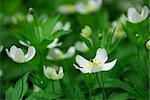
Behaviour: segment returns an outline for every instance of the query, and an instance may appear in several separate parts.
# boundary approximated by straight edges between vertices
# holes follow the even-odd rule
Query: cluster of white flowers
[[[81,14],[86,14],[97,11],[98,9],[99,11],[99,7],[100,8],[102,4],[102,0],[88,0],[84,2],[78,2],[74,5],[70,4],[63,5],[58,8],[58,11],[63,14],[71,14],[77,12]]]
[[[77,64],[78,65],[74,64],[72,65],[77,69],[78,69],[83,73],[94,73],[102,71],[107,71],[112,69],[115,65],[117,61],[117,59],[113,60],[112,62],[106,63],[106,62],[108,59],[108,55],[106,49],[102,48],[99,48],[96,53],[96,55],[94,59],[90,61],[79,55],[77,55],[75,59]],[[75,48],[76,49],[81,52],[85,52],[89,50],[89,49],[85,43],[81,41],[77,41],[75,44],[75,46],[70,47],[66,53],[64,53],[59,49],[55,47],[62,45],[61,44],[63,43],[59,43],[59,39],[57,37],[53,42],[48,45],[47,48],[49,48],[49,52],[47,56],[47,59],[52,60],[58,60],[68,58],[73,56],[75,52]],[[19,41],[20,43],[28,48],[27,54],[24,54],[23,50],[21,48],[17,48],[14,44],[10,49],[10,52],[7,48],[6,51],[7,55],[15,62],[20,63],[24,63],[30,61],[35,55],[36,51],[35,47],[31,46],[32,45],[28,42],[27,44],[22,41]],[[144,20],[148,17],[149,11],[149,10],[145,5],[142,10],[141,14],[138,13],[135,8],[132,7],[128,9],[128,11],[127,20],[132,23],[138,23]],[[64,67],[57,68],[59,67],[54,67],[44,66],[43,68],[44,74],[48,79],[57,80],[62,79],[64,75],[63,68]],[[84,14],[90,12],[99,8],[102,2],[101,0],[88,0],[88,1],[85,6],[85,4],[80,3],[77,5],[78,11],[79,12]],[[60,22],[58,22],[55,27],[53,31],[55,32],[61,29],[65,30],[69,30],[70,28],[70,23],[68,22],[64,25]],[[89,26],[85,26],[85,27],[81,32],[81,36],[88,38],[92,33],[92,31],[90,27]],[[146,46],[149,50],[150,46],[150,40],[146,43]],[[122,30],[118,29],[118,34],[122,33]],[[1,52],[3,47],[1,45],[0,48],[0,52]],[[64,12],[66,11],[63,8]],[[80,11],[79,9],[80,7]]]

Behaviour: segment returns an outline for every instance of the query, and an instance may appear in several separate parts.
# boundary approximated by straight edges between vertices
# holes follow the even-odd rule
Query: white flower
[[[63,26],[63,23],[60,21],[58,21],[55,26],[53,30],[53,33],[59,30],[63,30],[66,31],[70,29],[71,25],[71,23],[70,22],[66,22]]]
[[[70,4],[66,4],[64,5],[60,5],[62,6],[58,7],[58,12],[64,14],[70,14],[75,13],[75,9],[74,5]]]
[[[73,56],[75,52],[75,46],[74,48],[73,46],[69,48],[66,53],[63,53],[60,49],[56,48],[50,49],[48,54],[46,58],[49,60],[57,60],[69,58]]]
[[[89,49],[85,43],[80,41],[77,41],[75,44],[76,51],[77,50],[81,52],[87,52]]]
[[[51,49],[57,47],[57,46],[61,46],[62,45],[61,41],[60,43],[58,43],[59,39],[57,37],[53,42],[48,45],[47,48]]]
[[[149,8],[146,6],[145,5],[142,9],[141,14],[133,7],[132,7],[128,9],[127,18],[128,16],[127,20],[132,23],[137,23],[141,22],[147,18],[149,14]]]
[[[24,53],[21,48],[17,48],[14,44],[10,49],[10,50],[9,52],[7,48],[6,51],[6,52],[9,57],[15,62],[20,63],[28,62],[30,60],[34,57],[36,51],[34,47],[32,46],[28,47],[28,51],[26,55]]]
[[[78,2],[75,6],[76,11],[81,14],[85,14],[90,13],[96,11],[100,8],[102,4],[102,0],[87,0],[87,2],[86,3],[80,2]]]
[[[57,80],[62,79],[64,75],[63,70],[62,66],[61,68],[60,66],[59,70],[56,69],[48,66],[46,69],[46,66],[43,67],[44,73],[44,74],[48,79]]]
[[[91,36],[92,32],[92,30],[89,26],[85,26],[81,31],[80,35],[81,33],[81,37],[82,36],[86,38],[89,38],[87,37]]]
[[[79,55],[76,56],[76,61],[78,65],[78,66],[74,64],[74,66],[75,68],[80,70],[81,72],[86,73],[93,73],[103,71],[107,71],[112,69],[116,63],[117,59],[113,60],[112,62],[106,63],[106,62],[108,59],[107,53],[105,49],[101,48],[100,47],[97,51],[95,58],[91,61],[86,60],[86,59]]]

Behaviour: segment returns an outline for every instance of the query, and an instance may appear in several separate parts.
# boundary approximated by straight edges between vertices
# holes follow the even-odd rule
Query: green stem
[[[21,77],[22,83],[21,92],[19,98],[22,99],[23,86],[23,66],[21,66],[21,75],[22,79]]]
[[[32,16],[33,14],[33,18],[35,26],[37,30],[38,35],[37,39],[38,38],[39,41],[40,37],[40,32],[39,31],[37,22],[35,14],[33,12]]]
[[[52,80],[52,84],[53,94],[54,92],[54,80]]]
[[[139,52],[139,48],[137,46],[137,59],[140,61],[137,61],[138,65],[137,64],[138,69],[142,72],[140,73],[143,73],[143,75],[147,75],[147,71],[146,73],[143,68],[142,68],[140,55]]]
[[[101,77],[102,83],[103,95],[103,100],[106,100],[106,94],[104,86],[103,73],[101,71]]]
[[[90,86],[85,82],[87,84],[89,91],[89,96],[90,100],[92,99],[92,96]],[[89,82],[90,80],[90,73],[88,76]]]
[[[103,98],[102,96],[103,100],[106,100],[105,93],[103,85],[103,79],[102,82],[102,86],[100,83],[97,72],[96,74],[96,78],[100,88],[102,87],[102,92]],[[101,76],[101,78],[102,78],[102,77]]]

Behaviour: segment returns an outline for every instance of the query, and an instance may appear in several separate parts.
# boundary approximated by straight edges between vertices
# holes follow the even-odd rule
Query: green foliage
[[[5,100],[75,100],[104,100],[104,91],[106,96],[106,100],[149,100],[149,72],[150,58],[149,51],[145,45],[150,38],[149,25],[150,19],[149,17],[141,22],[137,23],[132,23],[126,20],[126,22],[120,20],[120,16],[126,13],[130,6],[136,7],[140,11],[141,7],[149,4],[148,0],[103,0],[102,6],[98,10],[85,14],[81,14],[78,12],[66,14],[63,14],[58,11],[58,7],[68,4],[72,4],[73,5],[81,1],[85,2],[89,0],[0,0],[1,5],[0,14],[0,46],[3,46],[2,53],[0,50],[0,72],[0,83],[2,83],[0,94],[1,94],[0,100],[5,98]],[[97,73],[100,84],[99,84],[95,73],[89,74],[85,74],[74,68],[73,64],[76,64],[76,55],[80,55],[91,61],[94,57],[98,48],[106,48],[109,57],[108,62],[110,62],[117,58],[117,64],[110,70],[106,72]],[[36,53],[32,60],[23,64],[19,64],[11,59],[6,53],[5,49],[9,49],[12,45],[16,45],[17,47],[22,49],[26,55],[28,47],[17,42],[20,40],[36,48]],[[65,55],[69,47],[73,46],[74,48],[77,41],[84,42],[90,50],[82,52],[76,49],[75,53],[69,58],[57,60],[48,60],[47,58],[49,50],[56,48],[61,50],[63,52],[55,51],[58,53],[57,57],[61,57]],[[44,65],[56,68],[62,66],[64,73],[64,77],[60,80],[51,80],[46,77],[43,70]],[[61,22],[64,26],[66,21],[71,23],[71,28],[67,30],[61,29],[54,31],[57,22]],[[90,37],[83,37],[81,34],[82,30],[85,26],[89,26],[92,31]],[[50,48],[46,47],[57,38],[59,38],[58,44],[55,48]],[[124,27],[118,31],[118,38],[116,34],[119,23]],[[28,10],[31,6],[33,8],[32,12]],[[35,92],[35,84],[39,88]],[[72,7],[68,6],[67,10]],[[121,32],[125,35],[120,35]],[[115,21],[116,25],[113,25]],[[82,46],[78,48],[82,48]]]
[[[29,73],[28,73],[24,76],[22,77],[24,78],[19,79],[16,83],[14,87],[15,88],[11,87],[6,91],[6,100],[22,100],[23,98],[23,97],[27,91],[28,87],[27,81]]]

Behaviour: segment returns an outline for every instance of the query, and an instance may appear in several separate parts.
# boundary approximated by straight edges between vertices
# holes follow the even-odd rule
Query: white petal
[[[18,48],[15,53],[14,56],[13,60],[18,63],[21,63],[25,62],[25,58],[24,53],[20,48]]]
[[[87,12],[85,5],[86,4],[84,4],[80,2],[76,4],[75,7],[75,8],[77,12],[82,14],[86,14]]]
[[[84,68],[80,68],[80,67],[74,64],[72,65],[77,69],[78,69],[83,73],[89,73],[89,71]]]
[[[58,21],[55,26],[53,30],[53,33],[61,29],[62,29],[63,25],[61,21]]]
[[[115,65],[117,61],[117,59],[113,60],[112,62],[108,63],[106,63],[103,65],[101,70],[103,71],[107,71],[112,69]]]
[[[3,49],[3,45],[0,45],[0,53],[1,53]]]
[[[43,69],[44,69],[44,75],[49,79],[54,79],[52,78],[57,76],[56,70],[53,68],[49,67],[45,68],[47,67],[45,65]]]
[[[80,67],[85,68],[89,66],[90,66],[90,64],[91,62],[82,57],[83,56],[77,55],[76,58],[75,58],[77,63]]]
[[[35,48],[32,46],[31,45],[28,49],[28,51],[26,55],[25,56],[26,62],[32,59],[34,56],[36,52]]]
[[[139,11],[138,13],[137,10],[133,7],[132,7],[128,9],[128,15],[127,13],[129,21],[133,23],[137,23],[142,21],[142,18],[140,14],[139,15]]]
[[[90,72],[91,73],[99,72],[102,71],[103,65],[102,63],[102,65],[98,65],[93,67]]]
[[[71,46],[73,47],[70,47],[66,53],[64,54],[64,58],[69,58],[73,56],[75,52],[75,47]]]
[[[101,62],[105,63],[106,62],[108,58],[107,51],[103,48],[99,48],[96,53],[96,55],[94,59]]]
[[[64,68],[60,67],[56,80],[61,79],[62,79],[64,75],[63,70],[63,69]]]
[[[51,42],[53,43],[51,43],[46,47],[50,49],[56,47],[59,40],[57,37],[54,41]]]
[[[142,10],[141,15],[144,21],[148,16],[149,14],[149,10],[147,6],[144,6]]]
[[[28,40],[28,43],[25,42],[21,40],[19,40],[19,43],[24,46],[29,47],[30,46],[30,42]]]
[[[48,54],[46,58],[49,60],[56,60],[64,58],[64,54],[60,49],[56,48],[52,49],[50,49]]]
[[[76,51],[77,50],[81,52],[87,52],[89,49],[85,43],[80,41],[77,41],[75,44]]]
[[[14,56],[18,48],[14,45],[10,48],[10,54],[13,59],[14,57]]]
[[[66,22],[64,26],[63,25],[63,30],[66,31],[70,29],[71,25],[71,23],[70,22]]]
[[[12,56],[11,56],[9,51],[7,50],[9,49],[5,49],[8,56],[12,59]]]

